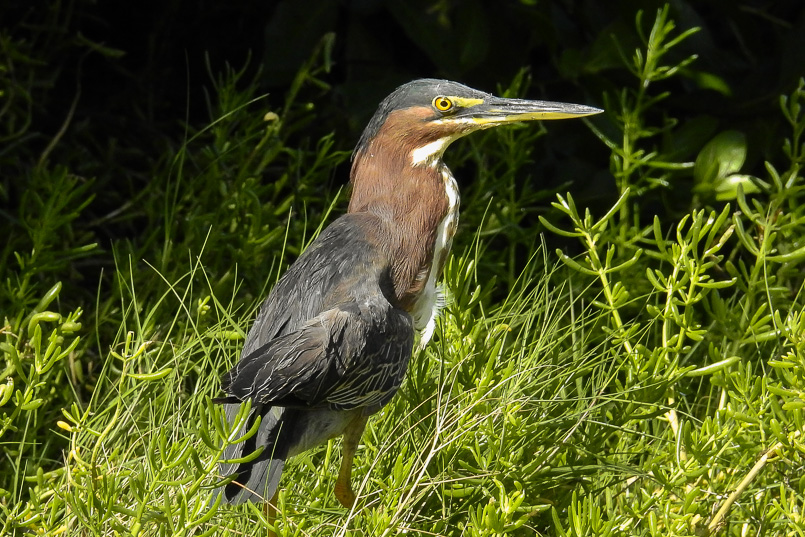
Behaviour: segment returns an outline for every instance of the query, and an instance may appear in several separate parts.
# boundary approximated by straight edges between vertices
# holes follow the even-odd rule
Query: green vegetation
[[[681,77],[727,93],[729,83],[697,68],[689,46],[697,30],[677,28],[667,8],[638,14],[633,25],[605,38],[627,84],[600,86],[605,115],[569,127],[587,132],[614,180],[609,203],[585,203],[568,184],[552,193],[536,191],[527,179],[547,129],[532,125],[484,133],[458,143],[447,158],[465,186],[460,237],[443,277],[450,297],[433,344],[415,356],[400,394],[370,422],[356,459],[357,509],[342,510],[331,492],[340,459],[338,441],[294,459],[282,481],[278,535],[548,535],[569,536],[805,535],[805,178],[805,78],[779,97],[772,161],[746,172],[750,137],[702,115],[677,120],[664,106],[673,91],[663,84]],[[186,125],[179,144],[167,134],[153,142],[163,153],[149,156],[147,178],[119,166],[93,180],[81,175],[80,156],[63,158],[61,134],[35,147],[30,129],[33,106],[44,90],[33,83],[39,63],[31,44],[2,33],[0,165],[11,174],[0,185],[0,199],[17,207],[0,212],[6,244],[0,250],[0,446],[0,535],[264,535],[268,524],[260,506],[207,507],[224,445],[237,440],[210,398],[218,395],[219,377],[236,360],[246,329],[267,290],[322,226],[343,210],[346,195],[332,185],[332,170],[350,158],[331,135],[305,139],[318,114],[306,99],[327,94],[334,35],[326,36],[297,74],[283,103],[271,107],[259,92],[258,75],[232,68],[211,76],[206,127]],[[532,79],[524,70],[501,92],[524,96]],[[62,41],[113,58],[118,52],[93,43]],[[126,184],[110,198],[111,177]]]

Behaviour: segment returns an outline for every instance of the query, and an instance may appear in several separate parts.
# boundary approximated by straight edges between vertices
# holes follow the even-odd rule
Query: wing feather
[[[281,406],[327,407],[346,410],[363,406],[379,408],[391,398],[399,386],[407,368],[413,345],[413,321],[405,311],[393,307],[381,296],[373,296],[360,303],[352,302],[341,304],[317,316],[296,331],[271,340],[242,359],[224,378],[222,388],[226,394],[239,400],[250,399],[257,403]]]

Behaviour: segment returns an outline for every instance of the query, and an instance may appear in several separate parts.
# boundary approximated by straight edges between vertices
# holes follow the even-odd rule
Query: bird
[[[402,84],[382,101],[361,136],[353,153],[350,176],[351,193],[347,212],[328,225],[285,272],[268,295],[246,337],[239,360],[221,379],[222,396],[214,400],[224,405],[226,419],[232,424],[243,401],[250,401],[249,414],[239,433],[248,432],[259,418],[257,432],[245,441],[226,446],[219,469],[226,481],[213,492],[213,501],[220,495],[222,503],[266,502],[275,507],[280,479],[287,459],[343,435],[341,466],[334,487],[334,494],[343,507],[351,508],[357,500],[351,485],[352,463],[368,418],[386,405],[400,388],[416,343],[423,348],[433,334],[441,302],[439,280],[458,226],[460,197],[457,182],[443,160],[445,149],[454,141],[473,132],[515,122],[584,117],[603,111],[586,105],[497,97],[453,81],[425,78]],[[260,449],[260,454],[244,463],[246,456]]]

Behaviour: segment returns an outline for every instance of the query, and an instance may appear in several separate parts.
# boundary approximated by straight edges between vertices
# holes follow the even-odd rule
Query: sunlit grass
[[[556,479],[539,478],[546,469],[565,459],[566,443],[601,403],[594,396],[603,389],[586,373],[608,367],[591,351],[579,356],[576,349],[584,347],[584,315],[561,288],[553,289],[543,263],[534,261],[504,304],[483,315],[479,301],[465,305],[459,298],[445,311],[435,343],[414,358],[407,380],[395,400],[371,420],[355,464],[360,508],[348,513],[338,506],[331,492],[340,459],[337,440],[291,463],[283,479],[281,534],[359,531],[365,534],[395,534],[406,529],[451,533],[457,528],[478,526],[476,505],[489,505],[490,499],[513,493],[518,507],[502,522],[515,527],[528,524],[534,515],[548,508],[548,503],[524,503],[524,483],[547,491],[557,487]],[[249,507],[222,507],[210,512],[211,520],[203,520],[222,449],[211,449],[200,439],[222,435],[213,422],[223,418],[208,401],[218,393],[219,375],[234,363],[242,336],[240,326],[255,310],[235,311],[233,296],[211,296],[205,282],[202,257],[178,282],[162,281],[161,299],[148,308],[138,304],[134,285],[126,325],[133,328],[107,353],[107,365],[83,416],[72,423],[71,450],[75,459],[67,495],[67,528],[98,527],[110,531],[133,526],[164,535],[222,527],[245,531],[262,515]],[[466,284],[476,287],[470,257],[455,256],[446,269],[448,287],[454,290]],[[96,509],[81,510],[88,500]],[[161,326],[149,321],[156,318],[166,320]],[[574,319],[576,330],[568,329],[568,320]]]

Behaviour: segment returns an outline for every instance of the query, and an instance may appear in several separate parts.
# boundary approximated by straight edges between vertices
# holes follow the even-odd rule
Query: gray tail
[[[289,449],[288,439],[291,435],[287,424],[290,412],[287,408],[259,405],[254,405],[246,422],[239,434],[243,434],[251,428],[258,415],[262,418],[257,433],[243,442],[228,446],[224,452],[223,459],[235,459],[244,457],[262,446],[263,450],[257,458],[249,462],[241,463],[221,463],[219,469],[222,476],[238,475],[233,482],[212,491],[211,504],[215,501],[218,495],[222,494],[222,503],[239,504],[249,501],[258,503],[264,501],[269,501],[277,490]],[[228,422],[233,422],[240,406],[239,404],[225,404],[225,411]]]

